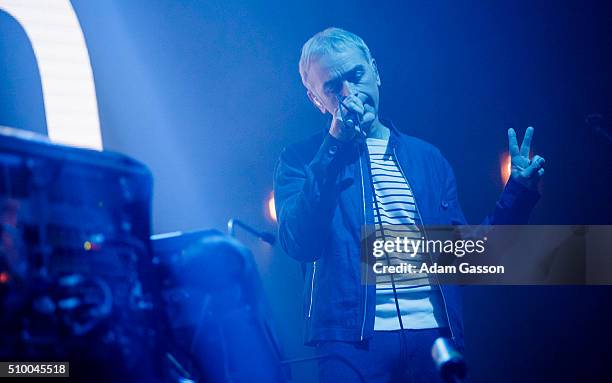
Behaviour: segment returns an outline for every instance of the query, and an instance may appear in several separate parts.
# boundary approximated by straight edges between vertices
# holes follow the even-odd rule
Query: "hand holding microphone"
[[[333,116],[333,120],[330,129],[330,134],[336,138],[343,141],[349,141],[358,135],[367,136],[362,127],[369,124],[375,119],[374,114],[357,94],[346,96],[337,96],[338,100],[338,107]]]

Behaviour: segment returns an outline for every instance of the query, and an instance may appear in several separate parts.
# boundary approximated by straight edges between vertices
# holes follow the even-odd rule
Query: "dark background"
[[[239,217],[261,229],[274,230],[274,225],[264,214],[266,200],[272,189],[272,171],[282,147],[322,128],[326,120],[307,100],[297,69],[301,45],[314,33],[328,26],[343,27],[362,36],[376,57],[382,80],[381,115],[391,118],[400,129],[435,144],[454,166],[464,212],[471,223],[478,223],[491,208],[503,187],[499,161],[507,150],[506,128],[514,127],[521,137],[527,125],[535,126],[533,151],[547,159],[541,199],[532,215],[532,224],[612,224],[610,196],[611,143],[585,124],[587,114],[600,113],[608,130],[612,130],[612,14],[606,2],[531,1],[477,2],[313,1],[291,4],[284,1],[72,1],[84,32],[92,64],[105,149],[125,153],[145,163],[153,172],[155,183],[153,232],[224,227],[229,217]],[[609,287],[471,287],[465,289],[465,319],[469,361],[474,382],[559,381],[591,381],[603,374],[609,353],[611,312]],[[46,133],[39,74],[30,45],[16,21],[0,11],[0,124]],[[239,235],[253,249],[272,306],[286,358],[312,353],[301,345],[301,275],[297,264],[275,248]],[[315,364],[295,367],[295,382],[311,381]]]

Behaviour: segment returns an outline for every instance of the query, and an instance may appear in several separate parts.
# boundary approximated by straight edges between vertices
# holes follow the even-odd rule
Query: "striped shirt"
[[[372,205],[376,228],[376,240],[393,240],[397,237],[419,240],[423,237],[418,225],[421,221],[409,183],[403,176],[392,155],[387,150],[388,140],[367,138],[372,181],[374,189]],[[443,302],[438,286],[430,283],[427,273],[393,274],[403,326],[409,329],[435,328],[447,326],[444,316]],[[376,299],[375,330],[396,330],[400,328],[390,274],[376,274]],[[411,252],[391,252],[378,260],[386,265],[413,264],[418,268],[425,259],[423,253],[418,253],[413,257]]]

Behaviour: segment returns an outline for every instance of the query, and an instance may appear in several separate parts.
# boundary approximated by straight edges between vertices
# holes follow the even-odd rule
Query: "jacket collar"
[[[391,120],[380,118],[381,123],[385,126],[390,129],[389,146],[391,148],[395,148],[400,140],[400,133],[399,131]]]

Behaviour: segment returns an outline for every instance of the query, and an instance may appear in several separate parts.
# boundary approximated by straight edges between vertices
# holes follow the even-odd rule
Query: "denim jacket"
[[[307,345],[326,340],[364,342],[373,335],[374,327],[376,285],[363,283],[361,260],[361,228],[374,223],[374,215],[371,207],[372,195],[370,176],[367,170],[368,152],[364,141],[341,142],[327,133],[319,133],[306,140],[285,148],[281,155],[275,171],[274,194],[279,227],[279,236],[282,247],[289,255],[302,263],[305,274],[303,310],[305,318],[305,340]],[[456,183],[452,168],[436,147],[417,138],[401,133],[390,124],[386,124],[391,130],[389,144],[400,170],[411,186],[424,225],[456,225],[467,224],[457,197]],[[527,224],[529,213],[539,198],[539,194],[510,179],[491,213],[485,219],[482,224]],[[460,294],[458,286],[440,285],[451,333],[456,344],[463,349],[463,333]]]

